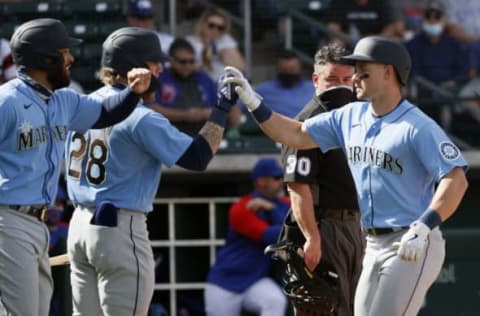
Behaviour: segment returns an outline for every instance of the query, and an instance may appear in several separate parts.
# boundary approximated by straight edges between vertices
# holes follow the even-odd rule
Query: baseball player
[[[417,315],[427,291],[438,275],[445,257],[445,245],[439,226],[455,212],[468,186],[465,174],[467,164],[459,150],[436,123],[415,106],[402,97],[400,87],[406,84],[411,64],[409,54],[402,44],[382,37],[371,36],[361,39],[355,47],[353,54],[342,59],[355,64],[353,80],[357,98],[364,101],[351,103],[341,108],[310,118],[303,123],[288,119],[270,110],[253,91],[245,78],[235,68],[226,68],[226,72],[235,77],[225,79],[224,83],[237,83],[236,92],[252,113],[265,133],[275,140],[294,148],[303,149],[319,147],[324,152],[334,148],[342,148],[346,156],[355,184],[362,217],[362,226],[367,235],[367,243],[363,266],[355,297],[354,314],[359,316],[402,315]]]
[[[335,315],[344,316],[353,315],[353,302],[355,290],[361,270],[364,245],[360,224],[360,217],[354,183],[344,154],[341,149],[332,150],[324,154],[317,149],[301,150],[285,147],[282,151],[282,158],[285,168],[284,180],[287,184],[292,204],[291,208],[294,218],[305,238],[303,246],[305,263],[310,271],[314,271],[321,258],[333,264],[339,277],[340,287],[339,305]],[[316,94],[295,118],[302,121],[320,113],[332,110],[353,100],[352,81],[353,67],[340,62],[340,58],[346,54],[346,50],[339,45],[331,44],[320,49],[315,55],[314,68],[312,79]],[[307,306],[295,306],[295,315],[325,315],[326,311],[317,310],[310,312]],[[287,225],[292,225],[291,219],[287,217]],[[289,232],[297,231],[289,227]]]
[[[111,128],[90,130],[85,133],[72,132],[68,135],[66,157],[68,194],[76,207],[71,220],[68,241],[68,252],[71,262],[71,279],[74,315],[109,315],[113,316],[132,315],[146,315],[154,289],[154,260],[146,224],[146,214],[154,209],[152,204],[159,184],[163,166],[171,166],[175,164],[190,170],[204,170],[219,146],[229,110],[235,101],[226,102],[230,90],[228,86],[220,85],[217,105],[213,110],[209,120],[194,138],[179,131],[162,115],[140,103],[126,120]],[[156,33],[146,29],[126,26],[110,34],[103,44],[101,76],[105,86],[92,93],[92,98],[102,98],[116,93],[127,84],[127,70],[133,67],[149,68],[156,78],[161,73],[164,57]]]
[[[69,37],[62,22],[54,19],[35,19],[18,26],[12,37],[11,46],[14,60],[19,70],[18,77],[0,86],[0,116],[2,120],[0,127],[0,302],[7,315],[38,316],[48,315],[52,284],[48,255],[49,234],[45,223],[47,206],[53,203],[56,194],[67,132],[71,130],[82,132],[91,127],[108,126],[125,118],[133,109],[139,99],[139,94],[144,92],[150,84],[150,71],[136,68],[129,73],[128,88],[102,101],[78,94],[74,90],[60,88],[68,86],[70,79],[69,69],[74,60],[70,52],[72,46],[78,44],[80,40]]]

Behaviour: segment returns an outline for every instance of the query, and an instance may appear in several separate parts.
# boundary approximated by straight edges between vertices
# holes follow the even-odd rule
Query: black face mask
[[[297,84],[301,79],[301,75],[300,74],[282,73],[278,73],[277,76],[277,78],[282,86],[286,88],[291,88]]]
[[[330,109],[338,108],[348,103],[355,101],[353,90],[349,87],[345,86],[337,86],[326,90],[318,96],[318,97],[323,104]]]

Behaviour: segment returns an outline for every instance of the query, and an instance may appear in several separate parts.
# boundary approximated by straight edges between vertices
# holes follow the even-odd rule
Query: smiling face
[[[357,62],[355,66],[355,72],[353,75],[353,82],[357,98],[361,100],[372,99],[386,90],[386,85],[393,81],[395,76],[394,66],[370,62]]]

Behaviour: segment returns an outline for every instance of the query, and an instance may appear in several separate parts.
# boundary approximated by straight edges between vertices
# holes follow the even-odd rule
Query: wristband
[[[261,102],[259,106],[253,111],[251,112],[258,123],[262,123],[269,119],[272,114],[273,113],[271,109],[262,102]]]
[[[222,127],[225,127],[227,119],[228,112],[218,107],[213,107],[213,109],[210,116],[208,120],[209,121],[218,125]]]
[[[441,224],[442,222],[441,218],[437,211],[433,209],[427,209],[419,218],[418,220],[426,225],[431,229],[433,229]]]

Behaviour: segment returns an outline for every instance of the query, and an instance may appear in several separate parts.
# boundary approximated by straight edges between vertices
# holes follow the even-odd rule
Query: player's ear
[[[312,81],[313,83],[316,88],[319,77],[318,74],[314,71],[313,73],[312,71],[312,77],[311,75]]]
[[[395,78],[395,71],[392,65],[385,65],[385,74],[384,76],[385,80],[392,80],[390,79]]]

